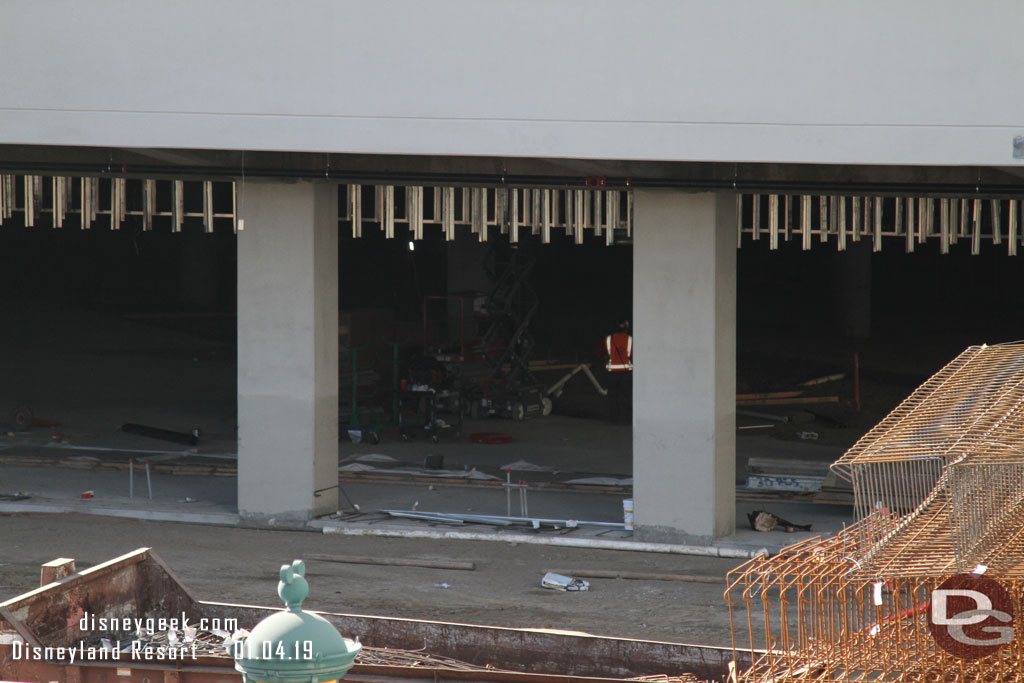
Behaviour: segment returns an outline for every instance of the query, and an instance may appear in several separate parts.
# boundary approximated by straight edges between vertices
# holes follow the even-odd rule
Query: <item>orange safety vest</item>
[[[632,336],[624,332],[617,332],[606,337],[606,348],[609,358],[605,368],[610,372],[628,372],[632,371],[633,367],[631,360],[632,350]]]

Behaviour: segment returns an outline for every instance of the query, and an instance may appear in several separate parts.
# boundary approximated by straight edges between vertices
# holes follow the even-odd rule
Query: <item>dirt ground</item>
[[[562,593],[539,587],[545,569],[607,569],[723,576],[738,560],[633,552],[592,550],[489,542],[344,537],[308,532],[255,530],[65,515],[17,514],[0,517],[0,601],[29,591],[38,585],[39,565],[57,557],[74,557],[80,570],[143,546],[153,547],[197,597],[206,600],[277,606],[276,586],[279,566],[310,553],[463,560],[476,562],[476,571],[306,562],[311,591],[306,606],[318,610],[503,626],[558,629],[633,638],[723,646],[730,645],[728,610],[723,598],[724,585],[685,582],[592,579],[589,592]]]

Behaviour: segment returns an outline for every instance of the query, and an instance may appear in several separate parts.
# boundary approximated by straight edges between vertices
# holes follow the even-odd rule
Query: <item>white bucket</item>
[[[623,499],[623,511],[625,530],[632,531],[634,527],[634,522],[633,499]]]

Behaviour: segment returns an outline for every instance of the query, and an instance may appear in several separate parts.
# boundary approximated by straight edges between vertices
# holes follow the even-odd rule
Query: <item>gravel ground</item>
[[[619,551],[600,551],[488,542],[341,537],[308,532],[255,530],[65,515],[5,514],[0,522],[0,599],[8,599],[38,586],[39,565],[57,557],[74,557],[80,570],[143,546],[152,547],[200,599],[275,606],[278,566],[309,553],[464,560],[476,562],[476,571],[306,562],[311,594],[306,606],[325,611],[449,621],[513,627],[551,628],[625,637],[722,646],[730,645],[728,608],[722,597],[724,586],[690,582],[592,579],[589,592],[561,593],[539,587],[544,569],[583,568],[724,576],[737,560]]]

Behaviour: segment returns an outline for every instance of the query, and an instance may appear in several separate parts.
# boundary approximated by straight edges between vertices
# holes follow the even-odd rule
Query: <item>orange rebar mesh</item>
[[[1015,632],[1024,633],[1024,416],[1024,344],[993,347],[970,347],[927,381],[833,465],[835,472],[853,481],[857,522],[832,538],[806,541],[786,548],[776,558],[756,557],[730,573],[725,598],[729,605],[734,650],[748,648],[756,655],[753,667],[739,677],[739,681],[1024,681],[1024,637],[975,662],[956,658],[937,647],[929,631],[930,594],[945,577],[987,565],[987,575],[1000,581],[1013,597]],[[744,614],[746,624],[736,625],[737,614]]]
[[[915,511],[932,493],[949,466],[957,464],[944,483],[956,503],[950,523],[954,525],[955,544],[963,563],[1002,526],[1000,510],[1008,502],[1024,499],[1024,479],[1018,476],[1024,466],[1024,343],[995,346],[971,346],[925,382],[831,466],[836,474],[852,481],[857,520],[881,510],[883,519],[894,524]],[[869,528],[885,534],[894,530],[892,525],[883,523]],[[882,540],[880,536],[868,539],[869,543]]]
[[[729,605],[734,652],[750,649],[755,664],[737,677],[741,683],[760,683],[796,681],[1017,681],[1024,679],[1024,638],[1019,638],[994,654],[975,661],[962,660],[937,647],[929,631],[930,595],[942,578],[904,576],[866,579],[858,576],[858,559],[865,534],[856,525],[829,539],[813,539],[787,548],[774,558],[759,556],[729,573],[725,598]],[[1024,626],[1024,580],[1001,581],[1014,600],[1014,626],[1019,634]]]

